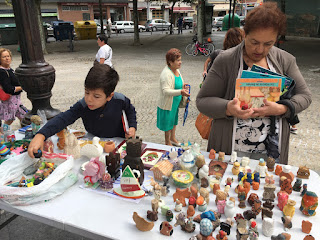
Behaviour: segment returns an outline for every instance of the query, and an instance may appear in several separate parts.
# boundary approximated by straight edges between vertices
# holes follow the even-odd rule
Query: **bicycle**
[[[190,55],[197,56],[200,51],[204,56],[209,56],[211,52],[210,50],[210,46],[206,45],[208,44],[203,44],[201,45],[197,38],[197,35],[195,35],[192,40],[194,42],[187,45],[185,50],[187,55]]]

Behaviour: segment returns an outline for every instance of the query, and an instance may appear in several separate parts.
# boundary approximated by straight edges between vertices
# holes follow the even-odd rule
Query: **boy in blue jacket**
[[[126,138],[135,136],[136,128],[137,130],[136,111],[129,99],[120,93],[114,92],[116,86],[119,80],[119,76],[117,72],[107,65],[100,64],[91,68],[85,80],[85,96],[68,110],[65,112],[61,113],[55,117],[39,130],[29,145],[28,152],[29,156],[33,158],[38,149],[42,149],[45,140],[75,122],[78,118],[82,118],[84,126],[87,132],[95,136],[103,138],[108,138],[119,137]],[[124,110],[128,119],[129,129],[127,133],[124,130],[122,119],[122,110]]]

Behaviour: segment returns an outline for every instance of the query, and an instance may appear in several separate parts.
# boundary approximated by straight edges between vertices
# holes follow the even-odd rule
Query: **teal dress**
[[[172,130],[174,126],[178,124],[178,118],[179,106],[182,96],[180,95],[178,96],[174,96],[171,110],[164,110],[158,107],[157,110],[157,127],[162,131],[167,131]],[[180,74],[177,78],[175,75],[175,88],[173,89],[181,89],[183,88],[183,84]]]

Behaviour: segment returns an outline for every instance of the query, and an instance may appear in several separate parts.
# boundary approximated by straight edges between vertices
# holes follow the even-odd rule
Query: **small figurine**
[[[241,162],[241,166],[245,168],[245,167],[249,166],[250,162],[250,159],[247,157],[242,157]]]
[[[195,209],[197,204],[196,201],[197,199],[195,197],[191,196],[190,196],[188,200],[188,204],[191,205],[192,205]]]
[[[209,191],[205,188],[200,188],[199,192],[202,197],[203,197],[207,204],[209,204],[210,200],[209,195]]]
[[[227,235],[226,237],[227,233],[221,230],[220,230],[218,234],[216,235],[216,239],[219,240],[228,240]]]
[[[238,197],[239,203],[238,207],[243,208],[247,207],[246,206],[245,202],[246,198],[246,194],[247,195],[243,186],[239,185],[238,190]]]
[[[209,167],[208,165],[204,165],[203,167],[199,169],[198,176],[199,174],[199,178],[200,182],[203,178],[207,179],[208,182],[209,179]]]
[[[274,228],[274,220],[271,218],[264,218],[263,220],[262,227],[262,231],[264,235],[264,236],[269,237],[273,234]]]
[[[224,161],[225,156],[225,152],[219,152],[218,157],[218,161]]]
[[[92,144],[87,144],[82,147],[80,151],[80,154],[89,158],[90,159],[96,157],[100,157],[102,155],[103,151],[103,147],[99,144],[100,138],[98,137],[94,137],[92,141]],[[64,142],[63,146],[64,148],[64,144],[65,144]]]
[[[228,218],[232,218],[234,215],[236,210],[235,207],[235,203],[232,201],[228,200],[226,203],[224,211],[224,213],[227,219]]]
[[[300,196],[304,196],[304,195],[307,191],[307,184],[303,184],[303,189],[300,195]]]
[[[196,158],[196,160],[195,164],[197,168],[197,172],[196,177],[199,178],[199,174],[198,176],[199,171],[206,163],[205,161],[205,157],[201,154],[202,155],[198,155]]]
[[[93,158],[85,165],[85,169],[83,173],[84,177],[84,180],[86,184],[86,186],[95,186],[93,185],[99,186],[94,183],[97,183],[99,179],[103,178],[102,177],[105,173],[105,167],[104,163],[100,162],[99,159],[100,158]]]
[[[268,157],[267,162],[267,164],[266,164],[268,168],[269,173],[270,172],[273,172],[274,170],[275,163],[275,159],[271,157]]]
[[[216,151],[213,149],[211,149],[209,153],[209,159],[214,160],[216,157]]]
[[[257,172],[259,172],[260,176],[260,178],[265,178],[268,174],[268,168],[267,168],[265,160],[262,158],[260,158],[259,162],[259,166],[258,164],[255,170]]]
[[[110,156],[105,156],[106,158],[106,165],[108,173],[110,174],[113,179],[114,180],[118,179],[118,178],[120,175],[120,155],[119,153],[115,153],[115,155],[112,151],[109,155]]]
[[[275,180],[273,179],[273,175],[268,175],[270,176],[266,176],[265,181],[266,184],[275,184]]]
[[[108,191],[112,190],[114,181],[111,177],[112,176],[108,173],[105,173],[102,177],[102,178],[97,181],[99,181],[99,185],[102,190]]]
[[[290,234],[284,233],[280,233],[282,234],[278,234],[277,236],[272,235],[271,238],[271,240],[290,240],[291,236]]]
[[[227,233],[227,235],[229,235],[231,231],[231,228],[233,224],[232,220],[229,218],[225,221],[227,222],[221,222],[220,225],[220,230],[221,230]]]
[[[234,164],[235,161],[236,163],[237,159],[237,152],[233,151],[230,157],[230,162],[228,163],[233,164]]]
[[[297,178],[308,179],[309,179],[310,173],[309,168],[305,166],[300,166],[297,172]]]
[[[207,208],[207,204],[202,196],[199,196],[196,201],[197,206],[198,204],[198,209],[200,212],[204,212]]]
[[[258,240],[259,234],[257,227],[257,224],[255,220],[251,219],[250,221],[249,230],[249,236],[250,240]]]
[[[277,165],[275,170],[275,174],[277,175],[281,175],[280,174],[282,171],[282,166],[281,165]]]
[[[278,200],[278,205],[277,205],[282,212],[285,205],[286,205],[289,198],[289,194],[287,192],[283,191],[279,191],[277,194]]]
[[[232,174],[238,176],[238,175],[240,171],[240,163],[236,161],[237,162],[234,162],[232,170]]]
[[[174,208],[175,211],[180,212],[182,209],[182,203],[180,203],[179,199],[176,199],[175,202],[175,210]]]
[[[173,218],[173,212],[170,210],[169,209],[166,213],[166,220],[169,222],[171,222]]]
[[[161,210],[161,214],[164,216],[166,216],[167,212],[168,210],[169,212],[169,206],[163,204],[163,205],[160,206]]]
[[[193,217],[195,213],[195,207],[194,209],[193,205],[189,205],[188,207],[187,214],[188,219],[189,217]]]
[[[287,204],[284,206],[283,211],[284,216],[290,216],[292,218],[294,215],[295,211],[295,207],[293,207],[297,204],[296,203],[294,200],[288,199]]]
[[[133,215],[133,219],[135,223],[138,230],[143,231],[143,232],[152,230],[153,226],[154,228],[154,224],[153,222],[149,222],[147,221],[143,218],[138,215],[137,212],[134,212]]]
[[[281,217],[281,219],[283,223],[285,231],[287,231],[292,228],[292,224],[291,217],[289,216],[283,216],[285,217]]]
[[[32,115],[30,119],[31,123],[31,124],[33,135],[37,135],[35,134],[39,131],[41,123],[42,123],[42,121],[40,117],[41,116],[36,115]]]
[[[283,176],[287,177],[286,178],[291,180],[292,183],[294,179],[294,175],[291,171],[291,166],[289,165],[284,165],[283,167],[283,171],[279,174],[280,179]]]
[[[188,188],[184,189],[177,188],[175,193],[173,195],[173,200],[175,201],[177,199],[179,200],[183,207],[187,206],[186,205],[185,198],[188,198],[192,195],[191,194]]]
[[[160,233],[167,236],[171,236],[173,233],[173,229],[172,225],[169,224],[169,222],[165,221],[161,223],[160,228]]]
[[[262,200],[267,201],[265,200],[269,200],[274,201],[275,197],[275,193],[274,192],[276,188],[274,184],[265,184],[264,189],[263,196]]]
[[[157,221],[158,219],[158,212],[156,211],[152,211],[148,210],[147,213],[147,219],[149,219],[151,221]]]
[[[271,210],[274,208],[273,201],[269,200],[266,200],[264,204],[263,202],[263,207],[267,208]]]
[[[265,218],[272,218],[273,214],[272,210],[268,208],[264,207],[262,207],[262,220]]]
[[[63,150],[64,149],[65,141],[65,137],[66,129],[64,129],[62,130],[56,134],[58,137],[57,148],[58,146],[59,150]],[[96,157],[98,156],[94,156],[92,157]],[[101,155],[100,153],[99,157]]]
[[[228,184],[230,187],[233,181],[233,178],[232,177],[228,177],[225,182],[227,186]]]
[[[246,220],[250,221],[251,219],[255,219],[256,217],[255,213],[251,210],[247,210],[243,212],[243,215]]]
[[[183,225],[181,225],[181,229],[186,232],[190,233],[194,232],[195,228],[195,224],[193,223],[192,218],[188,218],[187,222]]]
[[[162,177],[163,181],[163,185],[161,187],[161,195],[163,196],[167,196],[167,195],[170,191],[170,186],[168,182],[169,182],[169,178],[166,176],[164,176]]]
[[[285,191],[286,192],[290,195],[292,192],[292,188],[291,181],[290,179],[286,179],[282,182],[281,187],[281,191]]]
[[[309,234],[311,231],[312,227],[312,223],[308,221],[303,220],[302,223],[301,228],[303,233]]]
[[[238,175],[238,180],[239,182],[243,180],[245,176],[244,172],[239,172]]]
[[[300,192],[302,183],[302,180],[299,178],[297,178],[295,182],[293,187],[293,191]]]
[[[74,134],[67,131],[66,133],[65,140],[64,153],[68,155],[71,155],[76,159],[80,158],[80,146],[76,137]]]
[[[310,191],[306,191],[306,192],[303,196],[301,202],[300,210],[304,215],[309,216],[314,216],[316,213],[316,209],[318,205],[318,198],[316,194],[316,193]]]
[[[216,194],[216,191],[219,190],[220,190],[220,185],[216,183],[213,185],[212,191],[213,189],[213,194]]]
[[[213,228],[212,222],[209,219],[205,218],[200,221],[200,234],[206,237],[210,236],[212,234]]]
[[[224,214],[224,210],[226,205],[226,200],[218,200],[217,203],[217,208],[219,213]]]
[[[261,206],[261,201],[259,199],[255,199],[254,202],[253,207],[252,205],[252,210],[255,214],[256,216],[259,215],[262,209]]]
[[[256,193],[251,193],[248,198],[248,200],[247,200],[250,206],[253,206],[255,200],[260,198],[258,196]]]
[[[258,182],[253,182],[252,185],[252,189],[255,190],[259,190],[260,183]]]
[[[315,240],[315,239],[312,235],[309,235],[305,236],[303,240]]]
[[[176,218],[176,223],[174,225],[176,228],[179,224],[181,226],[185,224],[185,221],[186,217],[184,213],[182,212],[178,214],[177,214],[175,218]]]

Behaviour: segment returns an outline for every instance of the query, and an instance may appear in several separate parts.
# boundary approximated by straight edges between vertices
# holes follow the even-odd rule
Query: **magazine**
[[[253,108],[258,108],[264,106],[263,99],[267,99],[269,101],[275,102],[279,101],[281,93],[281,86],[282,78],[248,78],[250,79],[244,78],[240,78],[236,80],[235,97],[239,99],[240,108],[244,109]]]

